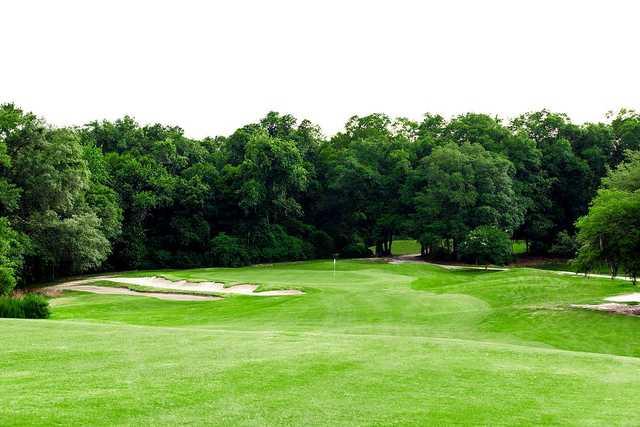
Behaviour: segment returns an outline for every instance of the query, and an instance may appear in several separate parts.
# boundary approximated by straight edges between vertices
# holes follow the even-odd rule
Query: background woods
[[[56,128],[8,103],[0,107],[0,284],[5,291],[16,284],[100,269],[128,269],[158,267],[237,266],[255,262],[292,260],[327,257],[338,251],[347,256],[365,256],[372,245],[377,255],[392,254],[394,237],[402,236],[419,240],[424,254],[446,258],[467,258],[476,262],[487,257],[471,250],[485,241],[496,241],[504,258],[504,237],[524,240],[530,254],[579,247],[583,266],[605,258],[613,270],[620,267],[616,251],[628,257],[637,252],[637,236],[601,238],[622,231],[606,225],[616,222],[628,227],[637,210],[638,154],[632,151],[640,149],[640,114],[623,109],[607,123],[573,124],[567,116],[546,111],[527,113],[507,123],[483,114],[468,114],[448,119],[428,113],[421,122],[391,118],[382,114],[350,118],[343,131],[328,139],[314,123],[273,112],[260,121],[242,127],[229,136],[196,140],[186,137],[180,128],[158,124],[142,126],[129,117],[114,121],[93,122],[76,128]],[[580,232],[576,244],[576,220],[586,214],[594,196],[593,213],[577,222]],[[627,259],[624,268],[633,273],[640,268]]]

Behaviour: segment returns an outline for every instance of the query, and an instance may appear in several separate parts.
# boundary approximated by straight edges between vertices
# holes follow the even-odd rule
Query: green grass
[[[421,249],[420,243],[414,240],[394,240],[392,244],[392,254],[395,255],[420,254]],[[526,253],[526,245],[524,240],[513,240],[513,254],[517,255]],[[368,248],[374,252],[375,252],[375,245]]]
[[[318,261],[232,269],[208,269],[153,272],[171,279],[210,280],[257,283],[266,288],[304,288],[306,295],[279,297],[228,296],[219,301],[189,302],[70,292],[52,301],[52,320],[0,319],[0,425],[148,425],[203,424],[253,426],[276,425],[395,425],[507,424],[606,425],[637,424],[635,400],[640,393],[640,318],[568,309],[567,304],[600,301],[604,296],[633,291],[630,282],[568,276],[532,269],[517,269],[502,272],[452,271],[425,264],[388,264],[366,261],[338,261],[335,273],[331,262]]]
[[[514,240],[512,246],[512,253],[515,255],[525,254],[526,252],[526,242],[523,240]]]
[[[391,248],[392,248],[392,254],[397,256],[397,255],[420,254],[421,250],[420,243],[414,240],[393,240]],[[375,245],[368,248],[375,253]]]
[[[420,243],[414,240],[394,240],[392,243],[392,253],[395,255],[420,254],[421,250],[421,246]]]

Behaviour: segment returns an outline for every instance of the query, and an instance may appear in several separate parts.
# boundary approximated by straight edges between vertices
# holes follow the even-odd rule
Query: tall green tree
[[[587,272],[591,270],[600,263],[606,263],[609,267],[612,277],[617,275],[621,269],[632,278],[635,283],[640,272],[640,180],[636,179],[640,176],[640,152],[628,153],[629,160],[623,163],[606,178],[604,187],[599,191],[590,208],[587,215],[579,219],[577,223],[578,233],[577,237],[579,248],[576,261],[580,269]]]
[[[326,225],[342,235],[342,243],[346,244],[353,240],[361,239],[368,245],[375,244],[377,255],[387,255],[391,253],[391,247],[394,235],[405,228],[402,202],[400,191],[411,170],[411,153],[408,148],[412,137],[408,130],[411,126],[409,121],[401,119],[393,121],[385,115],[375,114],[363,117],[352,117],[347,124],[344,132],[337,134],[325,148],[324,153],[327,170],[327,180],[326,209],[331,212],[325,216],[334,223]]]
[[[613,149],[610,164],[612,166],[616,166],[624,160],[625,154],[629,151],[636,151],[640,150],[640,114],[635,111],[626,109],[621,109],[612,120],[611,125],[611,130],[614,136]]]
[[[543,153],[534,140],[521,128],[511,129],[501,123],[499,119],[483,114],[470,113],[453,118],[445,127],[441,135],[441,139],[454,141],[459,144],[468,143],[479,144],[488,151],[502,155],[513,164],[515,172],[513,176],[513,188],[520,203],[524,208],[524,220],[515,232],[515,237],[525,240],[529,247],[529,242],[544,240],[552,231],[554,223],[549,217],[549,212],[552,206],[551,193],[553,180],[545,173],[543,166]]]
[[[437,148],[416,168],[416,179],[418,189],[414,198],[415,210],[419,223],[419,240],[427,247],[443,247],[448,251],[455,255],[459,245],[471,230],[482,225],[491,225],[511,233],[522,223],[524,210],[513,188],[514,166],[502,156],[488,152],[480,145],[466,143],[462,144],[451,143]]]
[[[535,213],[530,224],[525,223],[527,233],[523,236],[533,241],[533,250],[539,252],[548,251],[559,232],[563,231],[573,232],[575,222],[578,217],[585,214],[609,162],[611,136],[605,126],[595,125],[578,126],[572,123],[566,115],[543,110],[522,115],[512,121],[511,128],[516,132],[523,133],[535,142],[535,146],[541,153],[539,176],[544,185],[537,194]]]
[[[12,202],[6,205],[9,221],[21,235],[29,236],[30,242],[21,246],[29,249],[24,258],[25,272],[30,279],[51,278],[58,274],[67,274],[81,272],[100,266],[112,249],[105,233],[109,228],[117,228],[117,224],[102,224],[103,213],[88,201],[88,192],[91,186],[91,173],[76,129],[53,129],[31,114],[24,113],[12,105],[2,105],[1,110],[2,141],[7,148],[3,150],[10,159],[4,161],[6,180],[12,188],[19,189],[19,197],[13,197]],[[63,240],[74,227],[83,233],[93,235],[93,239],[77,239],[65,247]],[[87,254],[91,254],[92,262],[86,262]]]

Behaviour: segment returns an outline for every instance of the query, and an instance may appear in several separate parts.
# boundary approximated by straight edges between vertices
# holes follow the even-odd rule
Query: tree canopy
[[[604,179],[604,186],[598,192],[586,216],[580,218],[577,223],[579,251],[576,260],[579,268],[587,273],[599,263],[606,263],[609,267],[612,277],[617,275],[620,269],[629,275],[635,283],[640,272],[640,178],[640,152],[627,151],[625,160]]]
[[[430,256],[460,258],[463,242],[468,253],[472,241],[504,236],[525,240],[530,253],[571,252],[577,219],[586,215],[595,196],[589,215],[578,221],[580,256],[585,262],[605,255],[594,242],[619,253],[633,250],[630,233],[616,235],[615,227],[605,230],[603,225],[630,220],[633,216],[640,179],[638,171],[640,140],[640,115],[624,109],[605,123],[575,124],[565,115],[544,110],[524,114],[507,123],[485,114],[469,113],[448,119],[436,114],[426,114],[421,122],[379,114],[350,117],[342,131],[327,138],[313,122],[274,112],[227,135],[200,139],[188,138],[180,127],[159,124],[141,125],[129,116],[113,121],[96,121],[75,127],[55,127],[12,104],[0,105],[0,288],[6,292],[17,283],[49,279],[62,275],[107,269],[228,265],[327,257],[336,253],[367,254],[371,245],[380,257],[393,253],[393,241],[399,237],[415,238]],[[630,270],[631,261],[617,257],[614,264]],[[625,248],[609,246],[613,241]]]

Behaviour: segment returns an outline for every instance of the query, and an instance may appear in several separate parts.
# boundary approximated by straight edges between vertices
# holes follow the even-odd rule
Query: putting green
[[[631,283],[601,279],[586,279],[527,269],[500,272],[450,271],[424,264],[387,264],[363,261],[339,261],[334,274],[332,262],[321,261],[230,269],[209,269],[132,273],[144,276],[161,274],[170,279],[204,280],[261,284],[262,289],[302,289],[305,295],[260,298],[236,295],[217,301],[166,301],[149,298],[69,292],[53,301],[52,320],[0,320],[0,425],[84,425],[179,424],[268,425],[547,424],[597,425],[635,423],[635,400],[640,392],[640,319],[565,308],[567,304],[599,302],[603,297],[632,290]]]

